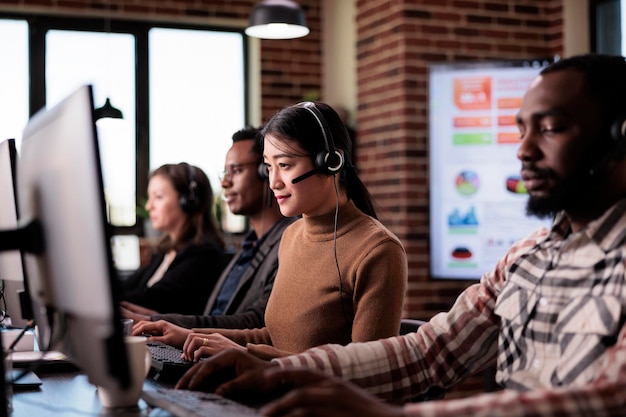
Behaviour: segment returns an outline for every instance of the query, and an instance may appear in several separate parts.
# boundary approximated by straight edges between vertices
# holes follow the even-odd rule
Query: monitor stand
[[[5,371],[5,356],[4,349],[2,343],[2,339],[0,336],[0,352],[2,352],[2,359],[0,362],[0,375],[3,376],[0,383],[0,417],[8,417],[10,413],[8,408],[9,404],[7,400],[8,395],[7,388],[9,385],[6,380],[7,378],[7,374]]]

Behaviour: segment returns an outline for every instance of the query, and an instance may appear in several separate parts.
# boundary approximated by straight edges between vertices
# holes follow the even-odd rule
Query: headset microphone
[[[317,167],[313,169],[293,179],[292,178],[291,184],[295,184],[304,180],[322,171],[324,167]]]

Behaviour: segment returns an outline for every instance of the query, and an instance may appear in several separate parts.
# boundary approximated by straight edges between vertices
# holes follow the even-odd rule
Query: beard
[[[534,216],[541,219],[552,218],[561,211],[574,207],[579,210],[592,205],[594,200],[594,194],[601,179],[606,173],[602,172],[592,175],[586,170],[579,170],[563,180],[555,186],[548,196],[542,197],[537,197],[529,196],[526,206],[526,214],[529,216]],[[544,172],[544,174],[553,174],[550,172]]]

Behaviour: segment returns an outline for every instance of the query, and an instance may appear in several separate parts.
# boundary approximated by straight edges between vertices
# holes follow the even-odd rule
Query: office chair
[[[426,323],[426,321],[415,319],[402,319],[401,321],[399,333],[401,335],[405,335],[409,333],[417,331],[417,330],[422,324]]]

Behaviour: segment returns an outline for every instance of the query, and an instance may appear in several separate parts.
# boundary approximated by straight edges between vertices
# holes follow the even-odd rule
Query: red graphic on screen
[[[457,247],[452,251],[451,256],[456,259],[461,260],[465,260],[470,259],[473,255],[471,251],[468,248],[464,247]]]

